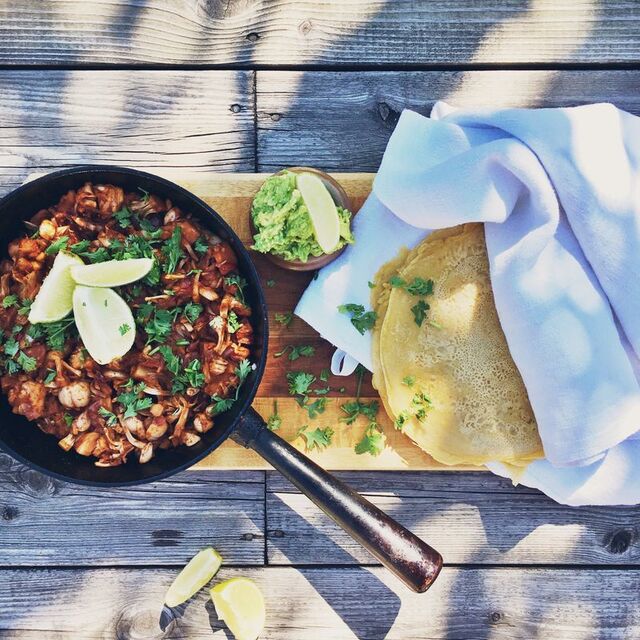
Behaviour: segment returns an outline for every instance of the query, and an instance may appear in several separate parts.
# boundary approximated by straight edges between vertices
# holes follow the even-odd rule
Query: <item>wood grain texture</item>
[[[257,81],[258,171],[270,171],[294,165],[303,157],[305,163],[330,171],[377,171],[388,140],[403,109],[408,108],[427,115],[436,100],[444,100],[458,107],[536,107],[569,106],[602,101],[608,101],[634,113],[640,113],[640,71],[504,71],[428,72],[315,73],[268,71],[258,72]]]
[[[149,169],[179,167],[206,174],[217,171],[252,171],[254,166],[253,74],[248,72],[208,71],[191,72],[113,71],[47,71],[45,77],[41,71],[2,71],[0,78],[0,196],[19,185],[29,173],[87,163],[116,164]]]
[[[450,2],[421,2],[417,0],[323,0],[279,0],[271,3],[258,0],[156,0],[152,4],[143,0],[102,2],[95,0],[52,0],[44,4],[36,0],[23,0],[19,3],[5,2],[0,9],[0,62],[4,64],[204,64],[333,65],[366,64],[381,66],[394,64],[549,63],[577,62],[588,63],[636,62],[640,59],[639,10],[633,0],[611,0],[606,2],[561,0],[514,0],[479,3],[469,0]]]
[[[628,640],[640,637],[640,603],[634,595],[640,588],[640,570],[588,570],[513,568],[479,569],[447,567],[427,594],[412,594],[384,570],[376,568],[325,569],[301,568],[228,569],[223,566],[213,582],[242,575],[254,578],[266,596],[267,620],[261,640],[383,640],[488,639],[499,640],[560,638],[564,640],[583,640],[596,637],[611,640]],[[0,571],[0,637],[24,640],[50,640],[68,638],[87,640],[154,638],[202,640],[228,638],[205,589],[190,601],[181,619],[164,635],[158,633],[157,623],[164,594],[175,574],[175,570],[160,569],[128,570],[124,569],[66,570],[36,570]]]
[[[418,473],[352,472],[338,475],[346,482],[438,550],[446,563],[469,564],[640,565],[640,507],[609,508],[605,507],[568,508],[553,501],[537,491],[522,487],[513,487],[509,481],[487,473],[452,473],[444,472]],[[267,550],[270,564],[319,565],[373,563],[373,559],[276,472],[267,473]]]
[[[197,472],[180,474],[168,480],[141,486],[120,489],[83,487],[58,481],[26,468],[2,453],[0,460],[0,566],[77,565],[182,565],[204,546],[215,545],[229,564],[261,564],[264,557],[264,472],[211,473]]]

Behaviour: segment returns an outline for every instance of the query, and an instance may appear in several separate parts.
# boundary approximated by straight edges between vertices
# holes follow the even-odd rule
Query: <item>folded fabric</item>
[[[305,293],[296,311],[326,338],[370,368],[370,336],[360,336],[336,307],[349,301],[368,305],[368,285],[380,265],[395,256],[401,245],[414,246],[432,229],[483,220],[497,310],[513,357],[527,387],[547,459],[530,466],[522,481],[545,490],[544,479],[549,479],[548,491],[556,500],[572,503],[617,503],[615,492],[595,489],[594,481],[616,461],[619,480],[623,469],[640,468],[640,447],[635,440],[616,447],[640,429],[640,388],[637,375],[640,349],[640,147],[640,119],[605,104],[563,109],[460,112],[438,102],[430,119],[405,110],[389,143],[372,194],[353,224],[357,243],[325,269]],[[634,481],[620,502],[640,502],[640,470]],[[580,465],[580,470],[559,468]],[[609,486],[625,486],[620,480]]]

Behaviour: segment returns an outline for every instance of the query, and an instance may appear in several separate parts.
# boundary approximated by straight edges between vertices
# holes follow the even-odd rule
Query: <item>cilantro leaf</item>
[[[147,396],[140,399],[139,395],[144,389],[146,385],[142,382],[136,384],[132,379],[130,379],[124,386],[125,391],[116,397],[116,401],[121,404],[124,410],[123,418],[134,417],[140,411],[150,408],[153,403],[153,399]]]
[[[131,330],[131,326],[125,323],[118,327],[119,332],[121,336],[123,336]]]
[[[199,388],[203,386],[205,381],[204,373],[202,373],[202,363],[196,358],[191,361],[184,370],[189,386],[195,388]]]
[[[19,351],[17,358],[17,362],[25,372],[30,372],[34,371],[37,367],[37,362],[35,358],[26,355],[23,351]]]
[[[415,323],[420,327],[421,327],[426,317],[427,312],[431,306],[423,300],[419,300],[411,309],[413,314]]]
[[[279,430],[282,424],[282,419],[278,412],[277,400],[274,400],[273,405],[273,414],[268,418],[267,423],[267,428],[272,431],[276,431]]]
[[[177,224],[171,236],[163,245],[161,250],[166,260],[164,267],[164,271],[166,274],[170,274],[174,272],[179,262],[184,255],[181,245],[182,229]]]
[[[307,431],[308,427],[306,426],[301,427],[297,435],[301,436],[305,439],[306,447],[306,451],[312,451],[314,448],[320,451],[330,445],[334,432],[330,427],[318,428],[312,431]]]
[[[53,369],[47,369],[47,374],[44,380],[44,384],[47,385],[51,383],[56,379],[57,375],[57,371]]]
[[[280,324],[288,328],[293,319],[293,313],[287,312],[289,313],[275,313],[275,321]]]
[[[201,314],[203,310],[202,305],[190,302],[185,305],[183,313],[190,323],[194,324]]]
[[[235,297],[243,303],[245,302],[244,293],[244,289],[247,285],[247,281],[238,274],[224,277],[224,281],[227,286],[235,286],[236,290]]]
[[[14,357],[17,353],[19,349],[19,343],[11,336],[5,343],[3,349],[5,354],[10,357]]]
[[[432,295],[434,285],[433,280],[429,279],[425,279],[418,277],[414,277],[411,283],[406,286],[406,291],[412,295],[417,296],[419,295],[424,296]]]
[[[228,316],[227,325],[230,334],[234,334],[242,325],[237,316],[235,312],[231,311]]]
[[[366,331],[373,328],[377,319],[377,313],[374,311],[367,311],[366,313],[363,305],[348,303],[350,304],[338,305],[338,312],[350,315],[350,320],[352,324],[361,335],[364,335]]]
[[[193,249],[198,253],[202,255],[208,251],[209,246],[205,238],[201,237],[197,238],[193,245]]]
[[[113,426],[117,424],[117,417],[115,414],[103,407],[98,408],[98,414],[104,418],[106,422],[107,426]]]
[[[239,386],[245,381],[251,371],[253,366],[248,359],[245,359],[240,362],[238,367],[237,367],[235,372],[239,379]]]
[[[379,404],[377,400],[373,400],[367,403],[357,399],[342,404],[341,409],[347,415],[339,420],[350,425],[354,423],[359,415],[363,415],[371,422],[375,421],[379,408]]]
[[[312,402],[308,402],[308,400],[305,396],[297,400],[299,405],[307,411],[309,418],[314,419],[320,414],[324,412],[326,408],[327,398],[326,397],[318,398]]]
[[[112,215],[117,220],[119,225],[122,229],[126,229],[127,227],[131,226],[133,213],[124,205],[123,208]]]
[[[411,387],[415,384],[416,378],[416,377],[412,375],[408,375],[404,377],[403,376],[402,383],[407,386]]]
[[[215,404],[213,406],[212,413],[214,416],[218,414],[228,410],[234,405],[235,399],[233,398],[228,398],[224,399],[216,395],[212,396],[212,400]]]
[[[293,372],[288,372],[286,376],[289,384],[289,393],[292,395],[307,395],[310,387],[316,379],[315,375],[301,371],[295,371]]]
[[[272,288],[276,285],[276,281],[274,279],[270,279],[266,281],[266,285],[268,288]]]
[[[274,354],[274,357],[280,357],[288,351],[290,351],[288,358],[290,361],[294,361],[298,359],[302,356],[307,357],[312,357],[315,353],[315,348],[311,345],[300,345],[296,346],[290,345],[286,345],[281,351]]]
[[[66,246],[69,241],[69,237],[65,236],[62,236],[50,244],[45,250],[45,255],[53,255],[57,254],[61,250],[65,250]]]
[[[385,449],[386,437],[375,422],[372,422],[365,431],[362,439],[354,447],[356,454],[361,455],[367,453],[374,456],[378,455]]]
[[[2,307],[6,309],[11,307],[13,306],[17,306],[18,302],[18,298],[16,294],[12,294],[5,296],[2,300]]]

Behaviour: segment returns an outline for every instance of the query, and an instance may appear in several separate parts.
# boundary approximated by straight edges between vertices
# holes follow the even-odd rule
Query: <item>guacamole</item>
[[[305,262],[312,256],[319,256],[324,253],[315,239],[312,223],[306,206],[300,193],[296,187],[296,173],[284,172],[267,179],[254,199],[251,212],[254,225],[257,231],[252,248],[262,253],[272,253],[289,261],[298,260]],[[340,240],[336,250],[354,241],[350,230],[351,212],[341,207],[337,207],[340,224]]]

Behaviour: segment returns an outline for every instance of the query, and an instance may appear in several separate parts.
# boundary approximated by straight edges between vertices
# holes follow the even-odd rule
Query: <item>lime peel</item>
[[[194,556],[173,581],[166,594],[165,599],[165,604],[169,607],[174,607],[178,606],[190,598],[209,582],[218,571],[222,563],[222,557],[217,551],[210,547],[202,550]]]

